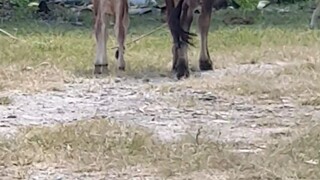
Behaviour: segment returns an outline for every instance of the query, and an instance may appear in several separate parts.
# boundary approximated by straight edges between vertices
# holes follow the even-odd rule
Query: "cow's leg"
[[[101,10],[101,6],[100,6],[96,17],[95,18],[95,27],[94,27],[96,42],[96,50],[95,65],[94,74],[101,74],[106,71],[107,71],[108,67],[108,64],[106,52],[106,45],[108,36],[107,27],[106,27],[108,23],[106,14]]]
[[[182,45],[179,49],[178,47],[179,53],[176,53],[177,55],[176,61],[174,65],[174,66],[178,67],[176,69],[180,68],[180,71],[186,71],[185,75],[187,76],[189,75],[188,60],[188,48],[187,44],[182,44]],[[189,32],[193,19],[193,12],[191,7],[194,7],[196,2],[195,1],[191,1],[190,4],[185,4],[183,7],[182,12],[181,25],[184,31]],[[184,73],[180,72],[181,75]],[[177,72],[179,72],[178,70]]]
[[[165,0],[165,1],[167,8],[166,12],[166,16],[170,31],[171,35],[173,39],[172,52],[173,57],[172,64],[172,72],[176,72],[176,64],[178,57],[177,50],[178,52],[178,47],[177,42],[179,41],[179,37],[178,37],[177,33],[172,30],[173,27],[170,27],[173,25],[170,25],[171,18],[170,18],[174,11],[174,4],[173,0]]]
[[[174,45],[172,49],[174,58],[173,61],[173,70],[175,70],[177,78],[179,79],[184,76],[187,77],[189,76],[189,72],[187,59],[186,54],[187,45],[192,43],[190,42],[191,36],[193,36],[196,34],[185,31],[182,26],[183,26],[184,22],[182,20],[183,8],[185,5],[185,1],[183,0],[179,0],[177,5],[175,7],[173,1],[174,0],[166,0],[167,10],[167,19],[169,27],[173,40]]]
[[[201,13],[199,17],[198,24],[200,34],[201,46],[200,56],[199,63],[200,70],[211,70],[213,69],[212,60],[210,59],[210,55],[208,49],[208,33],[210,26],[212,10],[213,2],[212,0],[203,0],[203,2],[201,8]]]
[[[178,56],[178,49],[175,44],[172,46],[172,53],[173,57],[172,64],[172,71],[174,74],[177,70],[176,67]]]
[[[182,43],[179,48],[176,47],[175,49],[177,58],[175,63],[175,67],[174,69],[176,73],[177,78],[179,79],[184,76],[187,77],[189,77],[189,72],[187,56],[187,50],[186,52],[188,45],[184,43]]]
[[[310,29],[316,28],[315,27],[317,23],[316,24],[320,11],[320,1],[317,1],[317,6],[316,8],[313,12],[311,17],[310,26],[309,24]]]
[[[118,12],[115,20],[115,24],[114,29],[116,37],[118,42],[118,46],[119,46],[115,56],[116,56],[117,61],[119,70],[125,70],[125,62],[124,58],[125,42],[126,36],[129,24],[128,7],[128,5],[126,1],[122,1],[122,5],[121,3],[119,3],[119,7],[117,8]]]
[[[178,49],[175,44],[172,49],[173,53],[173,63],[172,70],[177,73],[179,74],[179,70],[182,77],[184,75],[188,76],[189,75],[188,64],[188,48],[187,44],[182,44],[180,48],[179,46]],[[182,10],[181,26],[185,31],[189,32],[193,19],[193,13],[188,4],[184,4]],[[183,72],[186,71],[188,72]]]

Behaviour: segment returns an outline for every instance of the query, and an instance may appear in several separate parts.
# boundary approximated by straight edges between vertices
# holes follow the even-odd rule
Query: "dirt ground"
[[[179,81],[167,77],[149,78],[140,79],[127,77],[117,78],[108,77],[93,79],[77,78],[74,82],[66,83],[61,87],[51,91],[28,94],[17,92],[2,92],[1,96],[8,96],[12,102],[8,105],[0,105],[0,131],[7,134],[14,133],[18,127],[30,125],[47,125],[99,118],[103,118],[141,125],[152,130],[159,139],[166,141],[172,141],[186,135],[193,138],[199,129],[213,140],[227,142],[236,142],[240,144],[238,151],[243,153],[260,151],[264,149],[265,145],[280,138],[293,137],[296,129],[301,130],[312,121],[317,121],[320,112],[308,106],[298,106],[288,97],[281,97],[281,101],[274,101],[260,96],[259,100],[247,97],[232,95],[216,89],[202,89],[196,88],[198,83],[214,84],[227,74],[239,75],[244,73],[257,74],[271,74],[281,70],[283,65],[269,64],[253,65],[239,65],[211,72],[193,73],[190,79]],[[106,174],[76,174],[69,172],[66,168],[35,167],[35,171],[29,168],[28,173],[31,179],[94,179],[103,177],[109,179],[117,179],[111,171]],[[148,176],[148,172],[142,172],[138,167],[129,173],[136,172],[139,179],[145,174],[145,179],[152,178]],[[203,177],[203,179],[211,179],[216,176]],[[134,175],[127,175],[134,179]]]

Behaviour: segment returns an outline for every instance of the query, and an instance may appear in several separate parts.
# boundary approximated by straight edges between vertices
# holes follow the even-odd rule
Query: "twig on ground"
[[[127,45],[131,44],[139,40],[152,34],[156,32],[157,31],[158,31],[166,26],[166,23],[164,23],[155,29],[145,34],[144,34],[137,38],[125,44]],[[115,46],[110,48],[108,49],[117,49],[118,47],[119,46]]]
[[[17,40],[21,40],[19,39],[8,32],[0,28],[0,32],[4,34],[12,39]]]
[[[199,140],[199,135],[200,137],[202,127],[200,127],[197,132],[195,139],[197,145],[200,145]]]

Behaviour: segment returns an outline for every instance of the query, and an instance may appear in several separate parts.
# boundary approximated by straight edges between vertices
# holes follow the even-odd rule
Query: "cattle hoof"
[[[174,71],[176,72],[176,76],[179,81],[182,77],[188,78],[190,74],[188,67],[183,63],[183,64],[178,65],[175,69]]]
[[[108,69],[108,65],[107,64],[105,65],[95,65],[94,69],[94,73],[95,75],[107,73]]]
[[[204,61],[200,60],[199,67],[201,71],[206,71],[213,70],[213,68],[212,61],[210,60],[206,60]]]

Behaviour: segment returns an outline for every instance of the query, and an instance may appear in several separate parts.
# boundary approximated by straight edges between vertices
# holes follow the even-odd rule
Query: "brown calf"
[[[208,37],[208,33],[210,25],[212,11],[215,0],[166,0],[167,12],[167,20],[168,24],[173,40],[173,45],[172,49],[173,57],[173,62],[172,69],[176,74],[177,78],[179,79],[184,76],[188,78],[189,74],[188,62],[187,51],[188,45],[193,45],[190,41],[191,37],[195,35],[195,34],[189,32],[191,24],[193,20],[195,10],[200,10],[200,15],[198,21],[198,26],[200,34],[200,53],[199,64],[200,70],[213,70],[212,60],[210,59],[210,55],[208,49],[207,41]]]
[[[95,66],[94,70],[94,74],[100,74],[108,70],[108,62],[106,52],[106,46],[108,35],[107,27],[109,24],[110,17],[113,17],[115,21],[114,29],[115,33],[118,43],[118,49],[116,55],[119,70],[125,70],[125,66],[124,53],[125,46],[124,45],[128,27],[129,25],[128,4],[128,0],[92,0],[93,5],[94,21],[94,30],[96,41],[96,55],[94,64]]]

